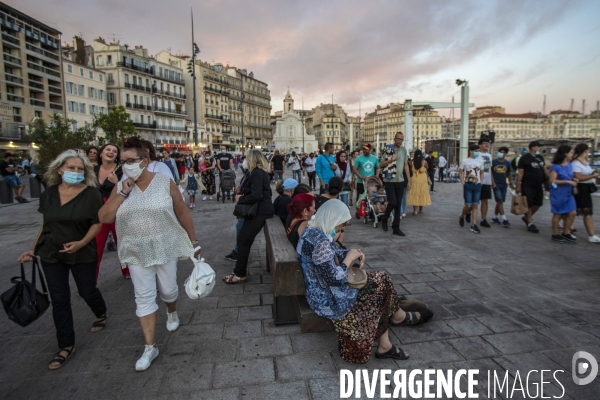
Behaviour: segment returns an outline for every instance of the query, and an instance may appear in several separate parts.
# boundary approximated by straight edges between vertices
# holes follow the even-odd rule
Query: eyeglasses
[[[143,159],[141,158],[129,158],[131,159],[122,160],[120,161],[120,165],[126,164],[131,165],[135,163],[139,160],[140,161]]]

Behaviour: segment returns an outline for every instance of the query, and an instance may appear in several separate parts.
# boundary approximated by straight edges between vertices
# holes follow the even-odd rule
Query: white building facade
[[[286,153],[292,151],[299,153],[303,152],[308,153],[315,152],[319,149],[318,142],[315,137],[306,133],[305,122],[299,114],[293,109],[293,101],[289,89],[284,100],[284,110],[281,116],[276,119],[276,124],[273,136],[273,144],[276,149]]]

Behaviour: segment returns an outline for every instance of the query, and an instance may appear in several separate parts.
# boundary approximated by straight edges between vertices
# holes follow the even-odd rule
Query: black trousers
[[[431,181],[430,190],[431,191],[435,190],[434,189],[434,185],[435,181],[434,178],[435,172],[435,168],[434,170],[430,170],[428,171],[428,175]]]
[[[392,223],[392,229],[399,229],[400,225],[400,220],[402,200],[405,187],[405,182],[384,182],[387,198],[388,204],[383,218],[382,223],[386,223],[386,222],[390,216],[392,211],[394,212],[394,219]]]
[[[309,181],[309,185],[312,189],[316,188],[316,171],[312,171],[314,172],[307,172],[308,177]]]
[[[102,317],[106,312],[107,308],[101,293],[97,287],[96,274],[96,262],[71,265],[59,263],[49,263],[42,261],[42,265],[47,282],[52,303],[53,317],[57,335],[58,345],[60,349],[75,345],[75,333],[73,325],[73,316],[71,306],[71,292],[69,284],[69,270],[72,274],[78,290],[79,295],[83,298],[96,317]]]
[[[357,199],[365,191],[364,184],[362,183],[358,183],[357,181]]]
[[[444,175],[445,167],[439,167],[439,179],[437,179],[441,182],[445,181],[444,180]]]
[[[266,218],[262,217],[258,217],[252,220],[244,220],[244,222],[237,238],[238,255],[234,272],[237,277],[245,277],[247,274],[247,266],[251,248],[256,237],[265,225]]]

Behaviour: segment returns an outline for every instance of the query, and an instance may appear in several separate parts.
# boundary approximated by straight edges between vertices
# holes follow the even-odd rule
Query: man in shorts
[[[470,227],[470,231],[477,234],[481,233],[476,224],[477,218],[478,207],[480,199],[482,185],[481,184],[484,178],[483,165],[483,161],[477,157],[479,146],[475,144],[471,144],[468,149],[469,157],[461,161],[459,168],[459,177],[463,187],[464,206],[459,219],[459,225],[463,228],[467,216],[472,216],[473,222]],[[466,221],[471,222],[470,219]]]
[[[503,204],[505,201],[508,186],[513,187],[511,173],[511,162],[505,159],[509,151],[507,147],[499,147],[497,154],[497,158],[492,163],[492,173],[494,182],[496,186],[493,190],[496,203],[495,210],[495,215],[492,219],[493,224],[501,225],[508,228],[511,225],[506,217]]]
[[[540,154],[541,144],[539,141],[532,141],[529,145],[529,152],[521,157],[518,164],[518,169],[516,191],[517,193],[526,197],[529,209],[522,219],[527,225],[527,231],[534,233],[539,233],[539,230],[533,223],[532,217],[543,204],[544,194],[544,190],[543,185],[547,178],[543,158]]]
[[[490,224],[486,220],[488,208],[488,202],[492,197],[492,190],[495,186],[491,168],[492,166],[492,156],[489,152],[490,144],[490,140],[485,136],[478,141],[479,149],[478,155],[476,158],[483,162],[483,167],[484,177],[481,188],[481,221],[480,226],[482,227],[491,228]]]
[[[15,199],[20,203],[28,203],[29,201],[22,196],[25,187],[18,175],[18,164],[14,161],[12,153],[5,153],[4,160],[0,164],[0,172],[2,176],[4,181],[12,188],[15,194]]]

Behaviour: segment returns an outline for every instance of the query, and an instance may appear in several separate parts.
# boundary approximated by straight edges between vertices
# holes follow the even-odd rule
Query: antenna
[[[107,34],[109,38],[112,36],[112,42],[110,43],[118,43],[121,37],[121,35],[116,33],[109,33]]]
[[[574,104],[574,99],[571,99],[571,102],[569,111],[571,111],[572,113]]]
[[[546,95],[544,95],[544,100],[543,102],[542,115],[544,115],[545,117],[546,113]]]
[[[586,100],[584,100],[586,99],[582,100],[582,115],[585,116],[585,106]]]

